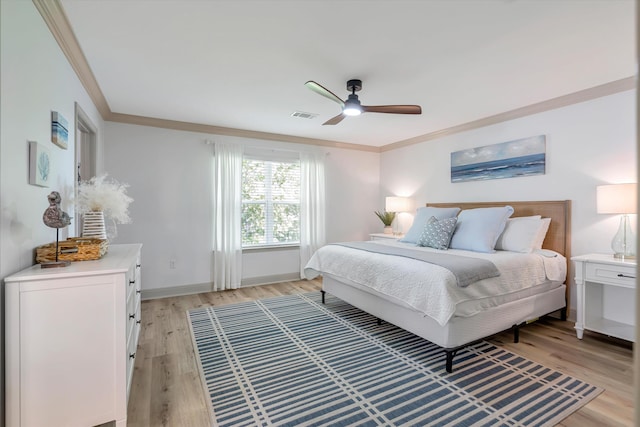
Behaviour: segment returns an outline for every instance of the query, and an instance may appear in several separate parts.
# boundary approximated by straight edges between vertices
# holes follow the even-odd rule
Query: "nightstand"
[[[404,235],[385,234],[383,233],[372,233],[368,235],[370,236],[370,240],[398,240],[404,237]]]
[[[606,254],[589,254],[571,258],[575,263],[575,280],[577,287],[577,317],[575,327],[578,339],[582,339],[584,329],[631,341],[635,341],[635,298],[636,276],[636,260],[621,260]]]

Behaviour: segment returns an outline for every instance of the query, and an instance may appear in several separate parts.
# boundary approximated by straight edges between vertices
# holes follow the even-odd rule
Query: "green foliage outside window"
[[[266,161],[243,159],[242,205],[242,247],[298,243],[300,238],[299,218],[300,214],[300,172],[299,163]]]

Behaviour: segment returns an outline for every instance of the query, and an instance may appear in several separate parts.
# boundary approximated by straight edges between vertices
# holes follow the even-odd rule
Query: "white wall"
[[[383,153],[381,157],[381,196],[394,194],[410,196],[418,207],[427,202],[544,200],[561,200],[568,199],[572,201],[572,255],[595,252],[612,253],[610,243],[619,223],[619,218],[612,215],[597,215],[595,193],[597,185],[609,183],[636,182],[635,90],[622,93],[494,125]],[[546,135],[546,174],[538,176],[458,183],[450,183],[450,152],[513,140],[536,135]],[[575,297],[575,289],[570,294]]]
[[[379,209],[379,154],[345,149],[325,148],[156,128],[111,122],[107,122],[104,167],[109,175],[130,185],[128,193],[134,200],[130,208],[133,224],[118,225],[118,235],[113,243],[143,242],[143,287],[147,297],[209,289],[213,274],[212,269],[211,186],[213,146],[204,141],[232,141],[243,145],[285,149],[318,150],[328,153],[326,159],[327,236],[329,242],[366,239],[368,233],[381,230],[372,211]],[[276,250],[247,250],[243,255],[243,284],[263,283],[299,276],[298,249]],[[175,260],[175,269],[170,268],[170,260]]]
[[[71,128],[74,124],[74,103],[78,102],[101,132],[103,123],[97,111],[32,2],[31,1],[0,1],[0,226],[0,279],[34,264],[36,246],[55,241],[56,231],[44,225],[41,217],[48,206],[47,195],[54,190],[60,192],[63,198],[63,209],[71,212],[71,198],[74,182],[74,130],[69,128],[69,145],[66,151],[51,143],[51,110],[59,111],[69,122]],[[28,140],[37,141],[49,150],[52,163],[51,187],[47,188],[33,186],[28,183]],[[4,425],[4,391],[0,386],[0,425]],[[0,329],[3,335],[4,301],[0,305]],[[65,239],[70,228],[61,229],[61,239]],[[4,374],[4,356],[1,351],[0,369]],[[101,144],[100,134],[97,143]]]

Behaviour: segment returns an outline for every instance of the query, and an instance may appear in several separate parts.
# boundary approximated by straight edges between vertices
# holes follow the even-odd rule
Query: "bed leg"
[[[519,343],[519,325],[513,325],[513,330],[514,338],[513,342],[515,343]]]
[[[456,351],[452,350],[445,350],[446,356],[446,370],[449,374],[453,372],[453,367],[452,369],[453,363],[453,358],[455,355]]]
[[[321,298],[322,304],[325,304],[325,296],[326,292],[323,290],[321,290]]]
[[[566,321],[567,319],[567,308],[565,307],[560,310],[560,318],[562,321]]]

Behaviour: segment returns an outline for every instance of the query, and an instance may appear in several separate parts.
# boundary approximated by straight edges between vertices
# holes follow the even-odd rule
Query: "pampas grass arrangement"
[[[94,177],[87,181],[80,182],[78,189],[77,206],[78,212],[82,214],[87,212],[96,211],[102,211],[106,217],[112,220],[116,223],[123,224],[131,223],[128,210],[129,204],[134,200],[127,195],[128,184],[120,183],[104,174],[100,176]]]

